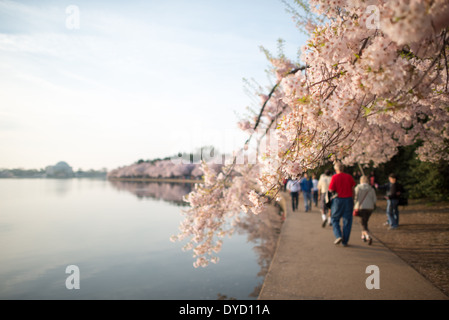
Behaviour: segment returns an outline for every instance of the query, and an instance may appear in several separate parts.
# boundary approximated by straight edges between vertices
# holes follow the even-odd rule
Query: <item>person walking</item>
[[[318,181],[317,187],[318,189],[318,200],[320,204],[320,209],[322,220],[323,220],[322,225],[323,229],[325,227],[328,222],[330,226],[331,224],[330,211],[326,204],[327,200],[328,202],[328,190],[331,179],[331,174],[330,170],[326,170],[320,177]]]
[[[383,185],[376,185],[376,188],[386,190],[387,208],[386,207],[387,221],[389,226],[389,230],[393,230],[399,227],[399,212],[398,208],[399,204],[399,198],[403,190],[402,186],[397,182],[397,178],[395,174],[391,173],[388,178],[389,182]]]
[[[296,211],[296,210],[298,207],[299,197],[300,187],[300,183],[298,180],[294,179],[295,180],[288,180],[288,181],[286,185],[287,190],[290,192],[292,203],[292,211]]]
[[[355,181],[350,174],[343,172],[344,168],[340,162],[337,162],[334,166],[336,173],[331,179],[328,190],[337,194],[336,198],[332,200],[331,213],[331,217],[335,239],[334,244],[343,244],[343,246],[347,246],[350,236],[353,218],[354,194]],[[340,222],[341,218],[343,221],[343,225],[341,229]]]
[[[300,181],[301,190],[303,194],[305,208],[305,212],[307,212],[311,210],[312,204],[312,194],[311,194],[313,186],[312,181],[309,177],[307,173],[308,172],[305,172],[303,177]]]
[[[368,242],[370,246],[372,243],[372,238],[369,233],[368,224],[369,219],[371,215],[374,210],[377,198],[376,193],[373,187],[369,183],[369,178],[363,175],[360,179],[360,184],[356,186],[355,191],[355,198],[354,210],[358,209],[358,215],[360,219],[362,227],[361,237],[364,242]]]
[[[312,199],[315,206],[318,206],[318,182],[316,174],[313,174],[312,177]]]

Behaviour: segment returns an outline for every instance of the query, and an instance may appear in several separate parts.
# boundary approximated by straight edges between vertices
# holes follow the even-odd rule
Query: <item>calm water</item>
[[[218,264],[196,269],[191,265],[194,261],[191,251],[185,252],[181,250],[183,243],[169,241],[170,236],[178,233],[178,226],[183,217],[179,205],[182,195],[188,192],[190,185],[115,183],[109,181],[81,179],[60,180],[42,179],[0,179],[0,299],[216,299],[220,296],[239,299],[256,299],[270,256],[269,248],[273,241],[257,234],[266,234],[267,225],[254,229],[255,221],[246,221],[233,237],[225,239]],[[67,290],[65,283],[68,276],[65,272],[68,265],[77,265],[80,271],[80,290]],[[244,228],[245,224],[253,227]]]

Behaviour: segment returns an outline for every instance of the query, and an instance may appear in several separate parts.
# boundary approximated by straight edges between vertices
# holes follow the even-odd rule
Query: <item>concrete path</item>
[[[287,216],[282,228],[277,249],[259,296],[259,300],[406,300],[410,299],[421,300],[437,300],[449,298],[404,261],[374,238],[373,243],[370,247],[359,238],[361,229],[358,218],[354,218],[351,236],[347,247],[332,244],[335,239],[331,227],[322,228],[321,224],[322,220],[318,208],[314,207],[311,212],[305,212],[301,196],[299,203],[299,210],[292,212],[290,196],[284,193],[287,209]],[[368,289],[366,283],[374,283],[376,274],[371,271],[367,272],[367,266],[378,266],[379,289]]]

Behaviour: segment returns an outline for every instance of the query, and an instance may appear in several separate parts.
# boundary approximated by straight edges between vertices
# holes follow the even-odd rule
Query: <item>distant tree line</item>
[[[136,163],[137,164],[147,163],[154,164],[163,161],[167,161],[175,159],[182,159],[184,163],[190,162],[191,163],[198,163],[204,160],[210,159],[219,156],[220,154],[217,148],[211,145],[207,145],[196,149],[192,152],[181,152],[181,151],[174,155],[162,158],[157,158],[145,160],[140,158]]]
[[[45,173],[45,169],[0,169],[0,178],[14,178],[12,177],[20,178],[41,177],[46,174]]]
[[[45,169],[27,169],[17,168],[15,169],[0,169],[0,178],[45,178],[47,177]],[[97,170],[92,169],[84,171],[80,169],[73,173],[73,177],[78,178],[105,178],[107,173],[107,169]]]
[[[107,169],[105,168],[101,170],[96,170],[92,169],[85,171],[81,169],[78,169],[80,170],[74,172],[74,176],[76,177],[97,178],[105,178],[107,174]]]

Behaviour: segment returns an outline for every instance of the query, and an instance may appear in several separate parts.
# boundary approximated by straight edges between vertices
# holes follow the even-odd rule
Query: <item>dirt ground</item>
[[[386,218],[385,210],[386,206],[386,201],[382,199],[378,201],[377,208],[370,218],[368,227],[375,239],[381,242],[419,272],[437,287],[441,289],[445,294],[449,296],[449,202],[431,203],[424,200],[409,200],[409,206],[399,206],[399,227],[395,230],[388,230],[388,227],[384,225]]]

